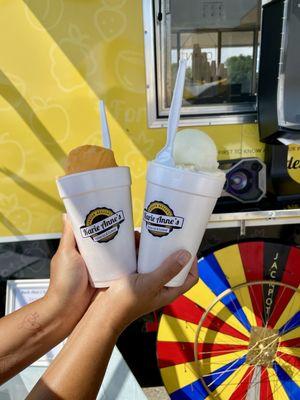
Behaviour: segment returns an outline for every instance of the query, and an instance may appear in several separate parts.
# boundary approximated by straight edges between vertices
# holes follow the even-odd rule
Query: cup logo
[[[101,207],[90,211],[87,215],[85,221],[85,225],[80,228],[81,234],[83,238],[90,238],[94,241],[100,243],[104,243],[108,242],[114,238],[118,233],[119,229],[121,223],[125,220],[123,211],[119,211],[115,212],[111,209],[105,207]]]
[[[159,237],[167,236],[169,234],[175,229],[181,229],[183,226],[184,218],[177,216],[175,216],[173,210],[166,204],[160,201],[155,201],[150,203],[144,211],[144,222],[145,220],[147,230],[154,236]]]

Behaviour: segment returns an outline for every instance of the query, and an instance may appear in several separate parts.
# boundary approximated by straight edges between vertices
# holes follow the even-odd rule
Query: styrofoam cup
[[[79,250],[85,261],[89,274],[91,284],[95,287],[108,287],[112,281],[136,271],[136,256],[132,213],[131,192],[130,188],[131,182],[129,167],[115,167],[88,171],[67,175],[58,179],[57,184],[60,196],[63,200],[68,215],[71,221]]]
[[[221,194],[225,181],[225,175],[222,171],[210,172],[195,172],[185,169],[167,166],[151,161],[148,165],[147,178],[147,187],[139,251],[138,266],[138,272],[145,273],[155,270],[165,258],[175,251],[182,249],[188,250],[192,255],[192,259],[177,276],[172,279],[166,286],[181,286],[184,282],[192,265],[193,259],[196,255],[203,237],[207,224],[218,198]]]

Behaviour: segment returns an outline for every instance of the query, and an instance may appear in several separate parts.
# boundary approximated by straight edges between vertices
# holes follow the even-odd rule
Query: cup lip
[[[126,186],[131,186],[131,176],[129,167],[117,167],[107,168],[85,171],[64,176],[56,180],[56,182],[59,194],[62,199],[78,196],[84,193],[95,192],[101,190],[113,189],[114,188]]]
[[[57,178],[56,181],[61,181],[69,179],[74,177],[78,177],[93,173],[93,174],[100,173],[104,171],[114,170],[119,169],[129,170],[129,167],[125,166],[119,166],[115,167],[103,168],[89,170],[71,174],[64,175]]]
[[[176,166],[170,166],[166,165],[156,162],[156,160],[151,160],[153,161],[149,161],[149,165],[152,165],[156,167],[160,167],[173,172],[176,170],[176,174],[178,172],[179,174],[190,175],[191,177],[202,176],[209,178],[216,179],[224,179],[225,175],[225,172],[219,169],[215,171],[194,171]]]
[[[151,161],[148,165],[147,174],[147,181],[150,183],[172,189],[176,191],[188,193],[204,197],[219,198],[223,189],[226,176],[224,172],[220,170],[213,172],[197,172],[170,166]]]

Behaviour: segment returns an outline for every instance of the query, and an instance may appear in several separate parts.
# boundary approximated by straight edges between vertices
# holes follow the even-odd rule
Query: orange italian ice
[[[94,145],[84,145],[76,148],[71,151],[68,156],[65,169],[66,175],[87,171],[92,170],[106,168],[117,167],[113,151],[109,149]]]

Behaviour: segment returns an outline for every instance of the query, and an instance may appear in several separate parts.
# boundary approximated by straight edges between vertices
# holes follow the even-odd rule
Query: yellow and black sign
[[[100,243],[104,243],[108,242],[113,239],[117,234],[119,230],[120,224],[125,220],[123,211],[114,212],[113,210],[105,207],[100,207],[102,208],[97,208],[89,212],[87,216],[86,215],[85,225],[80,228],[81,234],[83,238],[91,238],[95,241]]]
[[[150,203],[144,211],[144,219],[147,228],[149,232],[154,236],[158,237],[162,237],[167,235],[173,231],[173,229],[181,229],[183,226],[184,218],[175,216],[173,210],[166,204],[161,201],[155,201]]]

